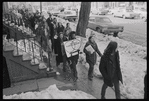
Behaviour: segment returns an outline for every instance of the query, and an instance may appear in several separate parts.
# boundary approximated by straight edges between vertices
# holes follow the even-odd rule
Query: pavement
[[[103,83],[102,77],[94,77],[92,81],[88,80],[88,79],[87,75],[88,71],[85,66],[79,63],[77,64],[78,78],[77,82],[73,82],[73,81],[71,78],[70,81],[66,80],[64,80],[64,75],[62,71],[62,66],[63,66],[62,62],[57,68],[55,62],[55,56],[53,56],[52,66],[55,67],[53,68],[61,74],[54,77],[45,78],[30,80],[15,83],[9,88],[7,88],[3,89],[3,95],[7,95],[19,94],[23,92],[35,91],[39,91],[43,90],[47,88],[51,85],[56,84],[59,89],[61,90],[65,90],[69,89],[74,90],[80,90],[92,95],[98,99],[101,99],[101,90]],[[109,87],[106,91],[106,99],[115,99],[115,93],[113,89]],[[120,98],[125,99],[123,96]]]

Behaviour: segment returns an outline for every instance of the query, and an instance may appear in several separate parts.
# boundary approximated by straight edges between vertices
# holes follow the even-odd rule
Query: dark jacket
[[[115,73],[117,73],[118,78],[121,82],[122,83],[123,83],[121,71],[120,67],[119,56],[119,52],[117,51],[115,55],[116,55],[116,61],[117,67],[115,71],[116,71],[118,72],[113,72],[114,68],[113,70],[113,65],[111,61],[109,60],[111,59],[105,59],[105,55],[102,56],[101,59],[99,67],[99,71],[100,71],[104,79],[104,83],[111,87],[113,86],[112,79]]]
[[[57,30],[58,36],[60,32],[64,32],[64,28],[63,24],[60,28],[60,26],[58,26]]]
[[[100,55],[98,56],[102,56],[101,52],[100,52],[96,43],[94,43],[96,42],[92,43],[89,41],[88,41],[85,46],[83,52],[84,50],[84,52],[86,55],[86,60],[87,62],[92,64],[95,65],[97,58],[96,52]],[[89,54],[91,53],[87,51],[86,48],[87,46],[91,45],[95,51],[93,54]]]
[[[54,37],[54,28],[52,22],[52,18],[50,19],[49,17],[46,21],[49,27],[49,31],[50,29],[49,34],[50,34],[49,39],[55,38]]]
[[[144,99],[147,99],[147,73],[144,78]]]
[[[60,63],[63,62],[63,58],[64,48],[61,44],[65,41],[67,41],[67,40],[64,36],[62,40],[61,40],[59,36],[55,41],[56,49],[55,47],[56,51],[55,49],[55,54],[58,54],[58,56],[56,56],[56,61]]]

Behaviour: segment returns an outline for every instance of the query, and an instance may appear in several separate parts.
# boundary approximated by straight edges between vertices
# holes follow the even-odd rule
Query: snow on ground
[[[58,89],[55,84],[48,87],[48,88],[39,92],[29,92],[18,94],[11,95],[9,96],[5,96],[4,94],[3,99],[97,99],[91,95],[88,94],[82,91],[77,90],[79,91],[64,90],[66,91],[60,90]]]
[[[147,56],[147,48],[139,45],[134,44],[131,42],[126,41],[122,39],[116,38],[112,36],[106,36],[90,29],[87,29],[86,32],[86,38],[82,38],[82,46],[80,49],[80,51],[84,54],[80,54],[79,60],[88,70],[89,68],[89,66],[87,62],[86,64],[85,54],[83,53],[83,49],[85,44],[88,40],[88,37],[92,34],[96,35],[95,36],[95,40],[101,53],[103,54],[104,50],[107,46],[110,41],[113,40],[117,42],[118,44],[118,48],[120,55],[120,62],[121,70],[123,78],[123,84],[120,83],[120,88],[121,94],[128,98],[129,99],[143,99],[144,97],[144,80],[145,72],[147,69],[147,61],[144,59],[143,58]],[[101,72],[100,74],[99,69],[100,58],[98,55],[96,64],[94,67],[94,75],[98,77],[99,76],[101,76]],[[76,24],[70,22],[70,25],[73,31],[77,30],[76,29]],[[61,21],[62,21],[64,26],[66,23],[66,21],[62,19],[58,20]]]
[[[98,47],[102,54],[103,54],[104,50],[107,46],[108,44],[111,40],[115,40],[118,44],[118,47],[120,55],[120,64],[123,77],[123,86],[120,82],[121,95],[122,94],[126,97],[130,99],[142,99],[144,94],[144,78],[145,72],[147,68],[147,61],[143,59],[147,54],[146,51],[146,47],[144,47],[134,44],[130,42],[125,41],[121,39],[113,37],[114,36],[105,36],[96,32],[93,31],[89,29],[87,29],[86,34],[87,34],[87,38],[86,39],[84,38],[83,39],[81,50],[83,53],[83,49],[85,44],[88,39],[87,39],[90,35],[92,33],[96,34],[95,35],[95,40],[98,46]],[[94,75],[97,76],[101,76],[101,74],[99,71],[99,69],[100,57],[98,56],[96,65],[94,67]],[[85,53],[81,54],[79,60],[82,64],[86,66],[87,70],[89,67],[88,63],[87,62],[86,64]]]

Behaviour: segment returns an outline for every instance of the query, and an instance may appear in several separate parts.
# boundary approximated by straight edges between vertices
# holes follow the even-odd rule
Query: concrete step
[[[4,45],[3,48],[4,51],[13,51],[15,47],[14,45],[8,44],[6,45]]]
[[[24,53],[22,57],[23,62],[24,61],[29,60],[33,59],[32,58],[31,54],[27,53]]]
[[[32,64],[30,65],[39,65],[39,60],[36,58],[33,59],[32,58],[30,63]]]
[[[24,51],[24,50],[18,48],[18,53],[17,51],[17,47],[15,47],[13,52],[13,56],[18,56],[23,55]]]

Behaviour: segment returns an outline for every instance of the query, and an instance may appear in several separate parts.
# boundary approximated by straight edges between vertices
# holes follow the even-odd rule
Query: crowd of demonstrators
[[[94,40],[94,36],[90,36],[87,43],[86,44],[84,48],[84,50],[83,50],[86,55],[86,60],[89,65],[88,78],[90,80],[92,80],[93,76],[94,64],[95,66],[97,58],[96,51],[100,57],[102,56],[101,52],[100,52],[96,43]],[[91,46],[94,50],[94,52],[92,53],[89,51],[87,51],[86,46],[87,48],[90,44]]]

